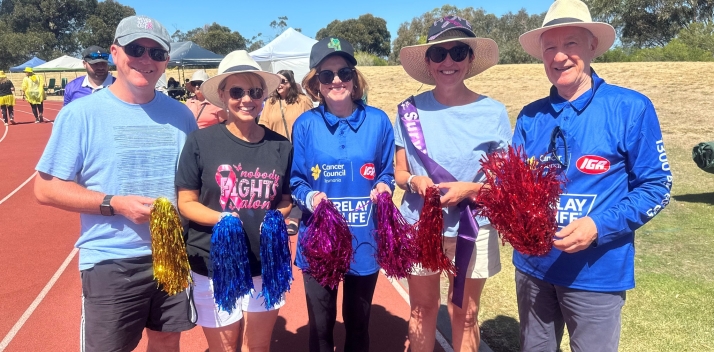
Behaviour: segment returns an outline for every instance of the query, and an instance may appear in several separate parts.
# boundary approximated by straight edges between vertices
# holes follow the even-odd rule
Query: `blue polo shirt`
[[[393,166],[394,146],[394,134],[390,120],[383,111],[366,105],[361,101],[356,101],[357,107],[350,117],[340,118],[326,111],[323,105],[303,113],[296,121],[293,127],[293,141],[294,151],[290,186],[294,200],[303,211],[299,232],[299,237],[296,256],[296,265],[302,269],[308,269],[307,262],[303,256],[300,241],[305,234],[307,221],[313,215],[305,203],[309,193],[313,191],[324,192],[346,219],[353,236],[353,246],[354,256],[348,274],[363,276],[373,274],[379,270],[376,258],[377,245],[373,233],[376,227],[376,219],[373,205],[370,201],[370,193],[377,183],[382,182],[394,189],[394,170]]]
[[[530,256],[514,252],[513,263],[522,272],[556,285],[589,291],[612,292],[634,288],[634,231],[650,220],[669,203],[672,178],[659,123],[653,104],[647,97],[635,91],[608,84],[593,71],[592,76],[593,87],[571,103],[559,96],[554,86],[549,95],[524,107],[517,120],[513,140],[514,146],[523,146],[527,154],[559,168],[567,178],[558,206],[557,219],[561,228],[578,218],[589,216],[597,226],[598,238],[589,248],[572,254],[566,253],[554,248],[544,257]]]
[[[81,76],[73,80],[66,85],[64,89],[64,102],[63,106],[65,106],[71,102],[82,97],[89,95],[104,88],[108,87],[117,79],[110,74],[109,74],[101,86],[96,87],[92,87],[89,81],[88,76]]]

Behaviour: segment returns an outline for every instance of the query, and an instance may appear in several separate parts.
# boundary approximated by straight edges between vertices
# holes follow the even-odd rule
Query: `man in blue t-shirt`
[[[513,138],[513,146],[523,146],[528,156],[537,158],[562,174],[565,180],[556,215],[560,229],[555,235],[552,251],[543,256],[532,256],[514,252],[513,258],[520,323],[522,351],[557,351],[567,324],[572,351],[618,352],[621,326],[621,313],[627,290],[634,288],[634,231],[651,219],[669,203],[672,177],[656,112],[651,101],[640,93],[606,83],[590,66],[593,59],[607,51],[615,41],[615,31],[608,23],[592,22],[587,5],[579,0],[555,0],[546,15],[542,27],[523,34],[519,41],[527,53],[543,61],[547,77],[553,85],[548,96],[524,107],[518,117]]]
[[[39,172],[35,180],[35,194],[40,203],[80,213],[81,231],[76,246],[79,250],[83,300],[81,335],[83,351],[132,351],[138,344],[146,327],[149,351],[179,351],[180,332],[194,327],[189,297],[186,291],[171,296],[159,288],[153,277],[151,242],[149,230],[150,206],[157,197],[167,197],[175,203],[176,195],[174,180],[179,156],[188,134],[198,128],[191,112],[181,103],[155,92],[154,88],[169,61],[170,37],[165,28],[156,20],[141,16],[123,18],[117,28],[111,51],[117,67],[117,79],[110,87],[78,100],[62,109],[57,118],[48,144],[36,168]]]
[[[78,77],[67,84],[64,88],[64,106],[77,99],[91,94],[109,86],[114,82],[116,78],[109,74],[108,65],[109,53],[103,48],[96,46],[91,46],[82,51],[83,64],[88,75]]]

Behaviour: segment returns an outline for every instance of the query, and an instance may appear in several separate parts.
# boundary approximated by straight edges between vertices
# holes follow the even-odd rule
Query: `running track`
[[[0,352],[67,351],[78,351],[81,310],[81,292],[76,251],[73,247],[79,232],[79,218],[77,214],[39,205],[32,192],[34,169],[51,133],[52,123],[35,124],[29,104],[19,99],[15,108],[16,125],[0,126],[0,238],[2,242],[0,250],[0,322]],[[402,287],[380,275],[374,297],[370,330],[372,351],[403,351],[407,345],[407,326],[409,307]],[[302,279],[299,270],[294,270],[295,281],[273,331],[272,351],[307,351],[307,316]],[[207,345],[199,327],[182,334],[182,351],[207,351]],[[58,101],[45,101],[45,118],[53,120],[63,104]],[[337,351],[341,351],[344,340],[344,326],[340,315],[335,330]],[[438,342],[435,351],[451,351],[450,347],[443,341],[444,349]],[[146,351],[145,338],[136,350]]]

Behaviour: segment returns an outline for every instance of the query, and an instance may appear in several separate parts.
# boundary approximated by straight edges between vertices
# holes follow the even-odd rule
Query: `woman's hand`
[[[419,194],[421,197],[425,197],[427,189],[435,185],[431,179],[427,176],[415,176],[411,179],[411,183],[409,186],[414,192]]]
[[[327,199],[327,197],[325,193],[323,192],[319,192],[315,194],[312,199],[312,207],[313,211],[314,211],[323,199]]]
[[[446,192],[441,198],[442,207],[446,207],[455,206],[463,200],[467,198],[475,198],[479,191],[483,185],[482,183],[462,182],[445,182],[438,185],[441,190],[445,190]]]
[[[392,193],[391,188],[383,182],[379,182],[375,186],[370,193],[370,198],[373,203],[377,201],[377,196],[382,193],[386,192],[391,195]]]

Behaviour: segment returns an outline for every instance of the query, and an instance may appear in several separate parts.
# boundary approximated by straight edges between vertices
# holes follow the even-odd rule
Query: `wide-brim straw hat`
[[[476,37],[467,20],[454,16],[447,16],[435,22],[429,30],[426,44],[415,45],[402,48],[399,55],[401,63],[405,71],[414,79],[424,84],[435,85],[436,81],[429,72],[427,63],[425,59],[427,50],[432,46],[436,44],[455,41],[461,42],[472,47],[474,58],[470,65],[466,74],[465,79],[476,75],[497,64],[499,57],[499,52],[497,43],[491,39]]]
[[[588,8],[586,4],[579,0],[556,0],[550,7],[543,21],[542,27],[526,32],[519,37],[519,41],[524,50],[529,54],[534,57],[542,60],[542,51],[540,41],[542,34],[551,29],[562,27],[580,27],[589,30],[598,40],[598,45],[595,50],[593,58],[600,56],[608,50],[614,43],[616,36],[614,28],[609,24],[601,22],[593,22]]]
[[[206,80],[201,86],[201,90],[208,101],[214,105],[224,110],[225,106],[218,93],[218,89],[224,79],[231,75],[241,73],[253,73],[261,77],[265,83],[264,92],[264,96],[277,89],[281,79],[277,74],[262,71],[258,63],[244,50],[238,50],[230,53],[220,62],[217,75]]]

